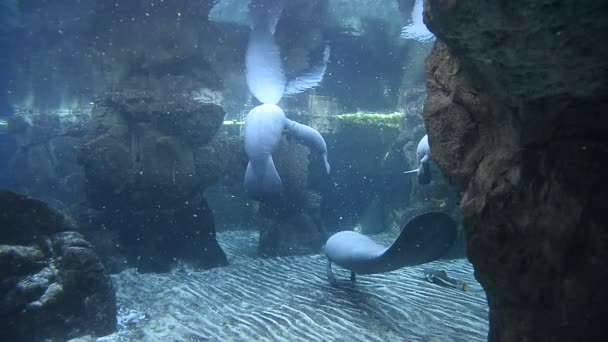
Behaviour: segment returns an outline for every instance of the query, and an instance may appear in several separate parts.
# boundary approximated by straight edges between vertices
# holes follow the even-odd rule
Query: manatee
[[[245,131],[244,140],[246,153],[249,159],[245,175],[244,184],[246,189],[252,196],[259,197],[269,196],[280,191],[282,182],[273,162],[272,155],[279,143],[286,123],[286,118],[282,109],[276,105],[272,104],[262,104],[252,109],[248,114],[245,121]]]
[[[408,39],[413,39],[422,42],[426,42],[434,40],[434,35],[428,29],[425,24],[423,20],[423,12],[424,8],[423,4],[423,0],[416,0],[413,7],[411,15],[411,23],[408,25],[402,28],[401,34],[401,38]]]
[[[418,142],[416,153],[416,157],[419,163],[419,167],[415,169],[403,172],[407,174],[412,173],[417,173],[418,181],[419,184],[429,184],[431,180],[431,176],[430,165],[431,161],[430,156],[430,148],[428,139],[428,135],[424,135],[424,137]]]
[[[331,268],[332,262],[343,268],[351,271],[351,281],[355,282],[355,274],[373,274],[393,271],[408,266],[412,266],[427,263],[438,259],[446,254],[458,236],[456,222],[447,215],[440,212],[430,212],[413,217],[402,229],[400,233],[391,245],[387,247],[375,242],[365,235],[351,231],[342,231],[331,236],[327,241],[324,247],[324,251],[328,259],[327,273],[328,279],[332,284],[337,284]]]
[[[274,34],[282,9],[280,0],[252,0],[249,6],[249,18],[251,30],[245,58],[247,84],[254,97],[263,104],[252,109],[246,117],[245,132],[245,148],[249,161],[245,175],[244,184],[247,191],[255,197],[271,197],[280,192],[282,183],[274,164],[272,154],[279,143],[284,130],[304,144],[322,155],[327,173],[331,170],[327,158],[327,148],[323,137],[314,129],[286,118],[282,109],[277,106],[283,95],[295,94],[315,86],[321,82],[326,70],[330,52],[328,44],[325,46],[322,63],[314,66],[295,79],[288,81],[283,71],[280,50],[274,39]]]
[[[323,138],[320,133],[311,127],[299,123],[288,119],[286,119],[286,129],[287,133],[296,138],[303,144],[321,155],[324,161],[325,166],[327,174],[331,173],[330,172],[330,165],[327,158],[327,147],[325,142]]]

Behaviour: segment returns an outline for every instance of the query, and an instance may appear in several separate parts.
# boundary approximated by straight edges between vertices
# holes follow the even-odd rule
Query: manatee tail
[[[290,95],[299,93],[303,91],[314,87],[321,83],[325,74],[330,55],[330,49],[329,45],[326,45],[324,50],[323,57],[321,64],[314,66],[303,74],[288,82],[285,91],[285,95]]]
[[[416,0],[412,12],[411,17],[412,23],[404,27],[401,32],[401,38],[408,39],[412,39],[424,42],[432,40],[434,36],[428,29],[424,23],[423,18],[423,0]]]
[[[249,42],[246,53],[246,79],[248,87],[254,96],[261,102],[265,104],[277,104],[280,100],[284,93],[286,80],[282,68],[280,50],[274,39],[274,33],[277,22],[281,13],[281,4],[279,0],[253,0],[249,8],[249,17],[251,28]]]
[[[439,259],[445,255],[452,246],[458,235],[457,226],[456,222],[447,215],[440,212],[429,212],[413,218],[406,224],[395,241],[387,248],[380,258],[382,260],[381,264],[392,265],[391,269],[397,269],[406,266],[412,266],[430,262]]]
[[[262,165],[254,165],[250,160],[247,166],[244,181],[244,185],[246,190],[251,196],[256,197],[269,198],[277,195],[280,193],[282,186],[282,181],[276,169],[271,156],[270,156],[260,163]]]
[[[321,154],[324,160],[326,171],[329,175],[330,171],[330,165],[327,159],[327,147],[325,142],[323,138],[320,133],[313,128],[296,122],[288,119],[286,119],[286,123],[285,128],[288,134],[292,135],[305,145]]]

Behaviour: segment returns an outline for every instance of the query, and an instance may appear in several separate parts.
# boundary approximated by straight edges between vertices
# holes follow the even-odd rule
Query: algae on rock
[[[389,127],[398,128],[404,116],[404,113],[389,113],[385,114],[379,113],[362,113],[358,112],[356,113],[350,113],[338,115],[337,118],[341,125],[356,125],[378,127]]]

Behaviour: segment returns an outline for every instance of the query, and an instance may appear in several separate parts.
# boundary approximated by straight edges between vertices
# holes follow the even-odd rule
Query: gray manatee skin
[[[286,79],[283,71],[280,50],[274,39],[275,28],[282,10],[280,0],[254,0],[250,2],[248,15],[251,29],[248,45],[245,56],[246,74],[246,81],[249,88],[253,95],[261,102],[267,104],[277,104],[280,100],[285,90]]]
[[[422,264],[436,260],[444,256],[457,238],[457,224],[446,214],[439,212],[429,212],[414,217],[404,226],[399,235],[390,246],[384,246],[377,243],[365,235],[351,231],[341,231],[331,236],[327,241],[324,247],[324,251],[330,263],[332,262],[354,273],[363,274],[372,274],[388,272],[404,267]],[[328,277],[332,283],[332,277],[328,271]]]
[[[325,168],[328,174],[330,167],[327,158],[327,146],[321,135],[313,128],[287,119],[284,112],[279,106],[271,104],[262,104],[249,111],[245,120],[245,151],[249,160],[245,174],[245,190],[254,197],[272,197],[281,191],[282,182],[272,159],[272,154],[278,146],[284,131],[297,138],[300,142],[321,154],[325,163]]]
[[[327,174],[331,173],[330,172],[330,165],[327,158],[327,147],[325,142],[323,138],[320,133],[311,127],[299,123],[288,119],[286,119],[286,129],[289,134],[297,138],[302,143],[306,146],[314,150],[322,155],[324,161]]]
[[[356,273],[363,274],[368,274],[381,273],[382,271],[377,261],[388,248],[377,243],[365,235],[352,231],[341,231],[331,236],[327,241],[325,245],[324,250],[329,260],[344,268]]]
[[[251,29],[245,59],[247,85],[254,96],[263,104],[252,109],[247,116],[245,126],[245,148],[249,161],[245,175],[244,184],[248,193],[254,197],[271,198],[281,192],[282,182],[273,162],[272,155],[280,141],[282,135],[285,130],[310,148],[322,154],[327,173],[331,170],[327,158],[327,148],[323,137],[313,128],[287,119],[282,109],[276,106],[286,91],[286,78],[283,71],[280,50],[274,38],[275,29],[282,10],[282,0],[252,0],[249,5],[249,20]],[[322,79],[326,69],[329,57],[329,46],[325,47],[323,63],[291,82],[291,93],[302,91],[318,84]]]
[[[418,184],[429,184],[431,180],[430,163],[431,162],[430,155],[430,147],[428,139],[428,135],[425,135],[419,142],[417,146],[416,155],[417,159],[419,163],[419,167],[415,169],[404,172],[407,173],[417,173]]]
[[[286,122],[286,118],[282,109],[276,105],[270,104],[262,104],[252,109],[246,117],[244,138],[245,148],[249,161],[245,175],[244,184],[247,191],[255,197],[267,197],[280,192],[282,184],[281,179],[277,172],[272,159],[272,154],[278,145],[284,130]]]
[[[298,138],[301,143],[322,154],[328,174],[331,168],[327,160],[327,148],[323,137],[314,129],[286,118],[282,109],[276,105],[270,104],[262,104],[252,109],[246,117],[244,142],[246,151],[249,161],[245,175],[244,184],[248,193],[255,197],[270,197],[281,192],[282,182],[274,165],[272,154],[276,149],[284,131]]]

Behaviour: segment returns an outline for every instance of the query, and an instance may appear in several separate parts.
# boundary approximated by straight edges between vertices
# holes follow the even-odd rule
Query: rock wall
[[[62,208],[70,205],[82,199],[82,187],[84,178],[76,159],[77,148],[86,133],[90,117],[89,108],[81,108],[80,110],[66,111],[60,114],[56,112],[22,113],[8,117],[8,131],[15,140],[17,149],[8,162],[8,173],[9,183],[12,188],[23,193],[43,199],[53,206]]]
[[[476,270],[476,276],[486,291],[490,310],[490,341],[549,341],[604,340],[607,334],[602,324],[608,311],[608,294],[597,286],[608,282],[608,219],[605,208],[608,188],[604,175],[608,165],[608,144],[606,140],[608,93],[608,47],[603,43],[608,25],[608,9],[606,3],[593,1],[566,2],[553,0],[535,1],[452,1],[430,0],[425,2],[425,21],[438,38],[426,65],[428,98],[425,105],[424,116],[430,139],[432,156],[452,183],[458,186],[460,203],[468,236],[468,255]]]
[[[44,203],[6,190],[0,190],[0,224],[2,228],[0,236],[0,298],[2,305],[0,312],[0,326],[3,341],[27,341],[66,340],[83,335],[104,336],[116,330],[116,300],[111,280],[91,244],[84,239],[70,219],[51,209]]]

